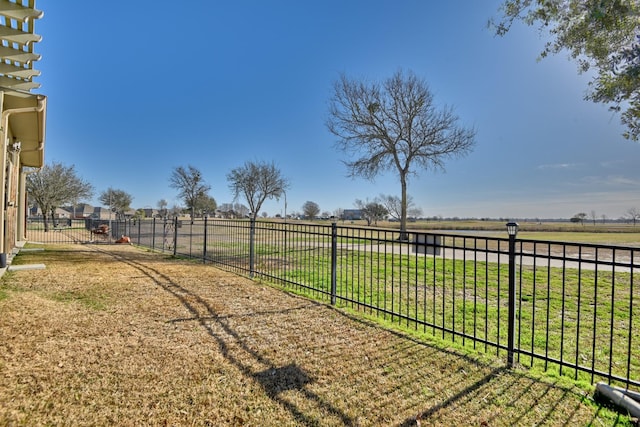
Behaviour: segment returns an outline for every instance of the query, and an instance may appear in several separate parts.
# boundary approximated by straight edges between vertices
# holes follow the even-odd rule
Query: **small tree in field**
[[[584,221],[587,217],[587,214],[582,212],[576,214],[571,218],[571,222],[578,223],[584,225]]]
[[[109,206],[110,209],[116,213],[116,218],[120,220],[125,219],[125,214],[130,208],[133,197],[125,191],[109,187],[108,189],[100,194],[99,201],[105,205]]]
[[[388,212],[388,215],[392,218],[399,220],[401,220],[402,208],[402,200],[398,196],[386,195],[382,194],[375,200],[384,206]],[[422,210],[414,204],[413,198],[409,195],[407,195],[407,214],[408,218],[414,217],[414,218],[418,217],[422,215]]]
[[[186,206],[190,211],[191,220],[193,221],[198,205],[198,201],[206,201],[208,196],[208,192],[211,188],[205,181],[201,172],[195,167],[188,165],[187,168],[181,166],[174,169],[170,177],[170,186],[178,191]]]
[[[248,203],[252,220],[256,219],[265,200],[274,198],[279,199],[288,187],[288,181],[283,177],[281,172],[273,163],[257,162],[253,162],[247,161],[244,165],[231,170],[227,175],[227,179],[230,189],[236,199],[242,195]]]
[[[84,181],[77,176],[73,166],[65,166],[59,163],[53,163],[50,165],[46,165],[38,171],[27,175],[26,182],[26,189],[29,199],[36,203],[41,209],[43,216],[45,232],[49,230],[48,214],[50,215],[55,224],[55,212],[57,208],[67,203],[77,203],[80,199],[92,197],[93,189],[92,185]]]
[[[314,202],[310,201],[306,201],[308,202],[305,202],[302,208],[304,217],[312,220],[316,218],[320,212],[320,208],[318,204]]]
[[[635,226],[637,221],[640,220],[640,210],[634,207],[627,210],[626,215],[627,218],[631,220],[635,228]]]
[[[361,211],[363,218],[367,221],[367,225],[377,225],[377,221],[384,219],[388,213],[388,212],[384,205],[383,205],[377,201],[370,202],[357,199],[355,202],[356,207]]]
[[[168,202],[164,199],[160,199],[157,203],[158,210],[161,217],[164,218],[167,216],[167,210]]]
[[[217,203],[215,199],[207,194],[203,192],[196,201],[194,211],[198,216],[203,217],[207,214],[208,215],[213,215],[217,208]]]

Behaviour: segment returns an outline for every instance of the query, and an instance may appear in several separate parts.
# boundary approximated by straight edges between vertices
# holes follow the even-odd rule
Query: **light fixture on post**
[[[15,136],[13,139],[12,150],[13,151],[17,153],[18,152],[21,150],[21,141],[17,140]]]
[[[515,280],[516,273],[515,268],[515,237],[516,237],[519,225],[515,222],[510,222],[506,224],[509,240],[509,252],[508,250],[509,260],[508,283],[509,284],[508,293],[508,332],[507,355],[507,367],[509,368],[513,367],[515,347],[515,313],[516,303]]]

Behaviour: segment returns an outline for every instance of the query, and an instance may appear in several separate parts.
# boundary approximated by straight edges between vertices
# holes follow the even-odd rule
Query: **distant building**
[[[144,217],[147,218],[161,217],[159,210],[150,208],[143,208],[142,211],[144,211]]]
[[[39,207],[37,206],[29,208],[29,217],[32,218],[39,219],[43,218],[43,213]],[[55,218],[62,218],[67,219],[71,218],[71,213],[67,210],[63,208],[56,208],[55,213]],[[49,219],[51,216],[51,212],[47,212],[46,214]]]
[[[95,207],[94,210],[89,217],[92,219],[103,220],[107,220],[111,219],[115,220],[116,218],[115,214],[108,208],[100,207]]]
[[[362,211],[361,209],[344,209],[342,213],[342,219],[345,220],[360,220],[363,218]]]
[[[79,219],[87,218],[91,216],[95,209],[94,207],[85,203],[81,203],[75,206],[66,206],[62,208],[69,212],[72,218]]]

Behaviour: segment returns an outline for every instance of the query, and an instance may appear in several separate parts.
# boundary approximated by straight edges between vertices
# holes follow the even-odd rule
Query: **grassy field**
[[[74,245],[70,246],[47,246],[45,251],[19,253],[14,264],[46,263],[46,269],[7,272],[0,281],[0,425],[95,425],[292,426],[467,425],[490,426],[535,425],[631,425],[630,420],[593,400],[593,388],[562,379],[534,375],[526,369],[507,370],[496,358],[469,353],[459,348],[416,339],[405,333],[395,332],[348,313],[202,264],[174,259],[127,246]]]
[[[483,262],[483,252],[466,260],[412,256],[411,245],[397,241],[398,232],[362,228],[340,228],[337,243],[340,249],[337,259],[337,300],[339,304],[418,330],[474,348],[482,348],[504,358],[504,351],[496,348],[507,344],[507,327],[508,276],[506,263]],[[599,377],[545,359],[549,359],[624,378],[640,379],[640,360],[627,356],[640,353],[639,343],[634,337],[640,333],[632,319],[640,315],[640,307],[632,303],[639,298],[630,273],[618,270],[613,274],[605,268],[598,271],[546,266],[542,259],[537,266],[524,266],[519,270],[517,281],[518,309],[517,344],[524,352],[532,352],[536,357],[520,355],[518,361],[530,367],[555,372],[588,382],[596,381]],[[267,281],[281,280],[294,290],[308,297],[328,301],[330,292],[331,256],[328,224],[295,222],[289,225],[286,234],[271,223],[257,224],[256,273]],[[220,233],[211,238],[207,252],[209,259],[240,263],[248,270],[248,228],[214,228]],[[447,238],[446,245],[478,245],[479,249],[497,250],[497,239]],[[584,234],[568,231],[524,231],[518,236],[525,238],[527,234],[547,234],[549,240],[585,240]],[[185,254],[202,251],[202,239],[181,239],[180,250]],[[620,236],[636,238],[636,233],[603,232],[587,236],[620,242]],[[579,256],[575,247],[558,246],[548,250],[556,256]],[[603,248],[598,255],[602,260],[613,254]],[[628,252],[618,251],[617,257],[628,256]],[[502,241],[501,251],[506,251],[506,242]],[[531,244],[524,243],[525,250],[531,250]],[[546,252],[543,244],[537,251]],[[585,249],[581,256],[590,256]]]
[[[640,246],[640,222],[635,226],[631,223],[606,223],[596,222],[596,224],[586,221],[582,224],[567,222],[520,222],[519,225],[518,238],[585,243]],[[500,221],[463,220],[459,221],[418,221],[408,223],[408,229],[415,231],[443,231],[451,233],[469,231],[486,231],[488,236],[499,237],[507,237],[505,222]],[[377,224],[379,228],[399,229],[399,223],[395,222],[384,221]],[[338,224],[361,226],[366,226],[366,222],[362,221],[348,222],[338,222]]]
[[[339,252],[336,291],[338,305],[355,309],[412,329],[496,354],[496,346],[507,344],[508,265],[482,261],[470,260],[407,256],[376,251],[343,249]],[[630,378],[640,379],[640,361],[634,356],[628,364],[628,355],[640,354],[640,342],[634,339],[629,349],[629,335],[638,336],[637,328],[630,330],[629,319],[640,316],[640,307],[633,303],[631,273],[618,272],[614,277],[611,272],[586,270],[525,266],[519,271],[517,279],[517,343],[521,349],[534,353],[540,357],[519,356],[519,361],[527,366],[543,368],[589,382],[594,380],[591,375],[541,360],[546,357],[606,373],[610,371],[624,378],[629,369]],[[259,245],[257,271],[266,277],[279,277],[290,283],[288,287],[309,297],[328,301],[330,292],[331,255],[326,248],[280,253],[267,245]],[[269,261],[261,263],[261,253]],[[466,335],[466,339],[448,331]],[[504,351],[499,351],[500,357],[505,357]],[[275,252],[281,261],[276,263]]]

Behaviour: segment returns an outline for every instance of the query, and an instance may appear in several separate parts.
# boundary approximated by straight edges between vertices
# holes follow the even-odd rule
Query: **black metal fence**
[[[409,232],[402,241],[397,230],[376,229],[347,226],[283,222],[208,219],[193,221],[170,221],[154,219],[113,224],[108,242],[124,233],[136,244],[182,256],[198,259],[238,273],[279,284],[311,297],[377,317],[464,346],[506,357],[507,364],[516,363],[591,382],[603,380],[625,386],[640,387],[640,326],[634,321],[640,314],[640,285],[637,280],[640,263],[640,248],[440,233]],[[99,242],[90,232],[97,225],[86,223],[84,239]]]
[[[131,221],[102,220],[92,219],[73,219],[61,218],[63,219],[49,220],[46,225],[42,219],[28,219],[26,233],[28,241],[33,242],[64,244],[93,243],[112,243],[122,235],[127,235],[131,227]]]

